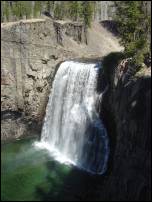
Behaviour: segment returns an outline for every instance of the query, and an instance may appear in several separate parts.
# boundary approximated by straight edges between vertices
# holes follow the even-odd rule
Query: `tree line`
[[[150,47],[151,39],[150,40],[151,32],[151,1],[113,1],[113,3],[115,10],[113,18],[117,23],[117,27],[119,35],[121,39],[121,43],[125,48],[124,52],[127,57],[132,57],[136,64],[141,64],[144,60],[146,54],[150,55],[151,51]],[[59,20],[67,20],[69,19],[73,21],[82,21],[84,24],[86,29],[91,26],[91,23],[94,19],[97,13],[101,12],[98,1],[1,1],[1,21],[4,22],[11,21],[15,21],[20,19],[24,19],[37,18],[41,16],[44,11],[50,14],[54,19]]]
[[[93,16],[93,12],[95,12],[95,2],[91,1],[1,1],[1,22],[16,21],[16,20],[25,19],[36,18],[40,17],[43,13],[44,11],[50,13],[53,18],[59,20],[65,20],[70,19],[73,21],[79,21],[83,20],[88,27],[91,25],[91,21]]]

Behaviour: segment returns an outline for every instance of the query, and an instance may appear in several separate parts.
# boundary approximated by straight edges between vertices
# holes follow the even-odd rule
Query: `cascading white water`
[[[54,80],[53,85],[52,91],[50,95],[49,100],[46,111],[46,114],[42,131],[41,142],[39,146],[45,147],[51,151],[56,159],[62,162],[67,162],[71,163],[92,173],[99,174],[103,174],[106,169],[109,152],[108,138],[106,130],[103,125],[96,110],[96,105],[98,97],[99,96],[96,91],[97,77],[99,66],[98,64],[92,64],[82,63],[71,61],[66,61],[61,64],[57,72]]]

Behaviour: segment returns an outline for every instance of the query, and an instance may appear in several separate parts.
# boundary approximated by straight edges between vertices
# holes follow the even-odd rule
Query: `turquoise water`
[[[53,159],[46,150],[41,150],[33,146],[35,140],[21,140],[14,142],[6,143],[2,145],[1,154],[1,163],[2,161],[1,170],[1,201],[45,201],[56,200],[60,201],[67,200],[83,200],[98,199],[95,186],[99,185],[98,184],[98,178],[76,168],[67,165],[61,164]]]

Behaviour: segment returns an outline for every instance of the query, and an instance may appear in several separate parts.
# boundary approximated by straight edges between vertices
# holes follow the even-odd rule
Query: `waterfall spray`
[[[66,61],[61,64],[57,72],[53,83],[53,87],[49,99],[46,111],[46,115],[44,121],[42,132],[40,145],[48,149],[53,155],[56,159],[63,163],[68,163],[73,164],[89,172],[96,174],[102,174],[106,171],[108,157],[109,153],[109,149],[108,138],[106,130],[102,122],[99,118],[96,108],[96,103],[99,95],[96,93],[97,78],[99,67],[97,63],[90,64],[82,63],[71,61]]]

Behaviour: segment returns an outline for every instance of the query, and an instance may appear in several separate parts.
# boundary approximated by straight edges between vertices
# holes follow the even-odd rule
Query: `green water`
[[[49,153],[45,150],[41,150],[37,149],[32,145],[35,140],[19,140],[19,141],[8,143],[2,145],[1,154],[1,200],[4,201],[51,201],[55,200],[59,201],[68,200],[88,200],[92,199],[96,200],[98,199],[95,186],[97,186],[98,182],[97,178],[95,176],[91,176],[87,173],[76,168],[61,164],[50,157]]]

